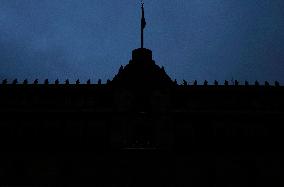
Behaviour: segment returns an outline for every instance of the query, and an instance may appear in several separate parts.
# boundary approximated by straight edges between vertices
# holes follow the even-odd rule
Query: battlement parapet
[[[239,87],[247,86],[251,86],[249,87],[256,86],[275,87],[279,87],[281,86],[279,82],[275,80],[273,84],[266,81],[262,84],[258,81],[253,82],[251,85],[248,81],[244,81],[242,84],[241,82],[237,80],[231,81],[231,85],[226,79],[223,84],[221,84],[216,80],[211,84],[206,80],[202,83],[198,84],[197,80],[191,82],[189,81],[183,80],[182,83],[178,84],[176,80],[174,81],[175,85],[184,86],[241,86]],[[85,82],[81,82],[80,79],[75,80],[77,81],[72,82],[68,79],[67,79],[62,82],[59,81],[59,79],[50,82],[49,79],[45,79],[42,83],[40,83],[38,78],[31,82],[30,83],[28,79],[25,79],[21,82],[18,81],[18,79],[15,79],[10,82],[6,79],[3,79],[0,83],[0,85],[18,85],[16,84],[23,85],[73,85],[81,85],[79,84],[86,85],[99,85],[103,84],[101,79],[97,79],[99,80],[95,83],[92,83],[90,79]],[[105,84],[110,84],[111,80],[107,80]]]

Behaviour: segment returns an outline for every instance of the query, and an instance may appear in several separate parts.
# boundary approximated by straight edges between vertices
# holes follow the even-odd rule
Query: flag
[[[144,6],[142,3],[142,16],[141,23],[141,27],[143,30],[146,26],[146,22],[144,14]]]

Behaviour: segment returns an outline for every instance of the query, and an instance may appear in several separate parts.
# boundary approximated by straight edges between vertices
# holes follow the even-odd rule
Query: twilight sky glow
[[[206,78],[212,84],[215,79],[223,83],[225,79],[239,79],[241,83],[245,80],[262,82],[266,80],[271,81],[277,80],[284,84],[284,0],[145,0],[145,15],[147,23],[145,31],[145,47],[152,49],[155,62],[164,67],[172,79],[192,81],[196,79],[203,82]],[[140,19],[141,13],[139,0],[0,0],[0,79],[8,78],[10,83],[15,77],[21,81],[26,78],[32,81],[37,78],[42,82],[46,78],[53,80],[59,78],[62,82],[68,77],[71,82],[79,78],[83,82],[90,78],[95,83],[100,77],[104,82],[108,79],[112,79],[121,65],[126,65],[131,57],[131,51],[140,46]]]

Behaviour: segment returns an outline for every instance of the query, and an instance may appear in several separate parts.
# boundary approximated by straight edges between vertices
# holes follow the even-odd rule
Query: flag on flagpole
[[[142,3],[142,16],[141,23],[141,27],[143,30],[146,26],[146,22],[144,14],[144,3]]]

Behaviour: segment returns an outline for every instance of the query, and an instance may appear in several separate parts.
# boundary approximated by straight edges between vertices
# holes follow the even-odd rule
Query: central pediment
[[[143,48],[139,48],[132,51],[132,58],[129,63],[124,67],[121,66],[118,73],[113,79],[111,82],[114,85],[134,87],[138,86],[139,87],[148,87],[156,86],[154,87],[165,86],[169,86],[173,84],[173,82],[169,76],[168,76],[163,67],[158,66],[152,58],[152,51],[148,49]]]

